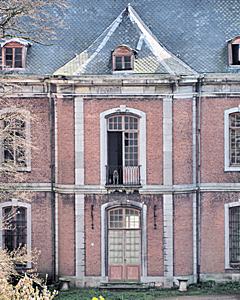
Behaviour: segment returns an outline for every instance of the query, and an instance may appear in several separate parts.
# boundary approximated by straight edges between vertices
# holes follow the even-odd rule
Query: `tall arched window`
[[[120,185],[122,184],[127,185],[140,184],[140,177],[139,154],[139,118],[133,115],[127,114],[116,114],[108,117],[107,120],[108,165],[107,166],[107,184],[114,185]]]
[[[229,140],[230,148],[230,165],[234,166],[235,165],[240,165],[240,114],[238,111],[237,113],[233,113],[229,115],[229,128],[230,142]]]
[[[225,204],[225,268],[227,269],[231,268],[235,268],[239,269],[240,265],[240,246],[239,248],[240,242],[240,203],[238,202],[231,202],[233,203],[229,203]]]
[[[3,235],[2,239],[3,243],[3,248],[12,251],[20,247],[28,245],[27,244],[27,208],[23,207],[6,206],[8,207],[4,207],[2,212],[3,220],[5,220],[3,230]]]
[[[225,111],[224,120],[225,125],[224,123],[225,128],[224,130],[225,142],[224,146],[225,148],[225,171],[240,171],[240,109],[239,107],[235,107]]]
[[[19,171],[30,171],[30,115],[29,111],[22,110],[18,109],[4,109],[0,111],[0,137],[1,135],[0,143],[0,163],[2,168],[15,167]]]
[[[23,246],[25,246],[29,254],[31,251],[31,204],[18,201],[17,199],[13,199],[10,201],[4,202],[0,202],[0,218],[1,222],[0,235],[0,248],[2,248],[11,251]],[[26,266],[31,267],[31,263],[29,261]]]

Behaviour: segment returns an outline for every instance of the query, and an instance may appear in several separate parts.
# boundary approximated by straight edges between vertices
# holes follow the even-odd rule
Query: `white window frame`
[[[230,259],[229,254],[230,256],[229,245],[230,247],[229,242],[229,208],[233,207],[237,207],[240,206],[240,201],[236,202],[234,202],[225,204],[225,269],[232,269],[231,265],[230,264]]]
[[[141,182],[142,186],[146,185],[146,113],[137,109],[131,108],[124,105],[120,105],[119,107],[113,108],[105,111],[100,114],[100,157],[101,179],[101,186],[105,186],[106,176],[107,154],[107,121],[108,123],[107,117],[116,113],[127,113],[132,114],[139,118],[139,155],[139,159]]]
[[[227,110],[225,110],[224,115],[224,153],[224,170],[227,171],[240,171],[240,165],[238,166],[231,166],[230,163],[230,147],[229,142],[230,144],[229,127],[229,120],[230,114],[238,112],[240,113],[240,105],[239,107],[235,107]]]
[[[26,166],[24,167],[17,166],[16,170],[19,171],[25,171],[30,172],[31,170],[31,151],[30,147],[31,143],[31,137],[30,118],[30,112],[26,110],[22,109],[14,108],[8,108],[0,110],[0,116],[9,113],[15,113],[15,112],[20,114],[22,113],[25,117],[24,122],[25,120],[26,134],[26,139],[27,143],[26,148]],[[0,168],[4,168],[2,166],[2,164],[4,160],[4,156],[2,144],[0,142]]]
[[[31,251],[31,204],[18,201],[17,199],[13,199],[10,201],[0,203],[0,249],[3,249],[3,232],[2,225],[3,213],[3,209],[7,207],[22,207],[26,208],[27,214],[27,243],[26,248],[27,246],[27,251],[30,255]],[[31,262],[27,262],[27,268],[31,268]]]

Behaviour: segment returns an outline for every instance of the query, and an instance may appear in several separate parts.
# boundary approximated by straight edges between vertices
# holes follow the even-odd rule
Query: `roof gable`
[[[111,55],[113,50],[120,45],[126,44],[125,45],[135,50],[137,54],[135,60],[133,73],[164,73],[174,75],[187,75],[197,73],[160,44],[157,39],[150,30],[144,23],[130,4],[121,13],[88,48],[79,54],[63,66],[54,72],[55,75],[70,75],[93,74],[112,74],[112,68]]]

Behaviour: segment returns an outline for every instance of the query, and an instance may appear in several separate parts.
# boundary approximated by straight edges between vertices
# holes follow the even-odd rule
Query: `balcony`
[[[109,165],[107,166],[106,167],[106,186],[113,187],[139,187],[141,186],[140,167],[141,166],[115,166]]]

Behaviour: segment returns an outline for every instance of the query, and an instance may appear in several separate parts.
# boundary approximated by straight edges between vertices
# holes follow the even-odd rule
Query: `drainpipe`
[[[48,83],[48,92],[49,106],[50,136],[50,155],[51,177],[51,217],[52,239],[52,275],[53,281],[56,281],[56,238],[55,229],[56,216],[55,212],[56,206],[55,181],[56,177],[55,170],[55,99],[53,95],[56,89],[54,84],[50,83]]]
[[[202,81],[203,77],[199,77],[196,86],[196,121],[197,135],[196,140],[197,138],[196,145],[197,150],[196,153],[196,206],[196,259],[197,283],[200,283],[200,278],[201,264],[200,259],[201,259],[200,255],[201,247],[201,234],[200,230],[201,220],[201,204],[200,206],[201,198],[200,188],[201,178],[201,95]]]

